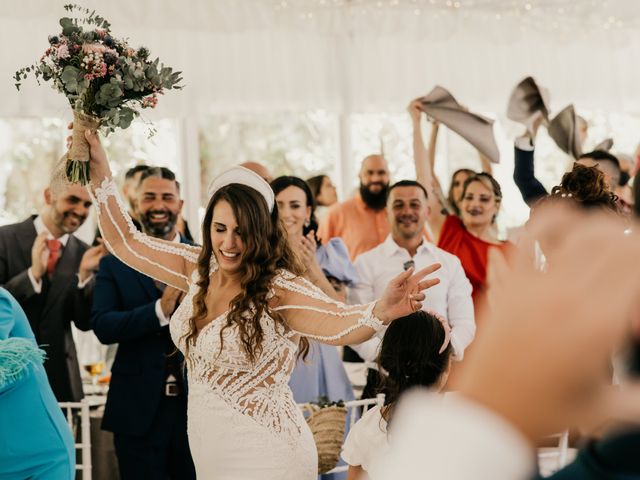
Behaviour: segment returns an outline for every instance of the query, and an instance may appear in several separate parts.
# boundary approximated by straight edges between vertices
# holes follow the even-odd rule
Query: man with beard
[[[349,291],[349,302],[355,304],[365,304],[378,298],[389,280],[409,267],[418,270],[437,262],[442,265],[437,274],[441,282],[430,289],[422,309],[433,312],[445,319],[451,327],[451,342],[455,360],[462,360],[464,351],[474,338],[475,331],[474,310],[471,294],[472,288],[457,257],[435,246],[425,238],[424,233],[429,211],[427,190],[419,183],[412,180],[404,180],[390,186],[387,204],[388,219],[391,226],[391,232],[382,244],[356,257],[355,265],[360,281]],[[379,335],[359,345],[351,346],[365,361],[375,361],[381,341]],[[368,374],[366,387],[363,393],[363,398],[373,397],[378,383],[377,372],[371,369]]]
[[[333,237],[341,237],[348,248],[352,262],[356,256],[377,246],[385,239],[389,232],[389,225],[387,220],[385,208],[389,179],[389,173],[386,161],[382,155],[373,154],[366,157],[363,161],[359,174],[360,184],[359,193],[343,203],[337,204],[330,208],[319,228],[318,236],[324,244]]]
[[[112,377],[102,424],[103,429],[114,433],[114,444],[122,479],[156,478],[195,479],[195,472],[188,445],[186,420],[187,398],[181,365],[183,361],[171,339],[168,324],[183,295],[179,290],[155,281],[127,266],[114,256],[110,254],[101,261],[96,280],[92,319],[95,334],[103,344],[119,344],[112,370]],[[134,209],[144,234],[170,242],[189,243],[177,232],[176,222],[182,207],[179,186],[172,171],[163,167],[154,167],[143,171],[137,188]]]
[[[38,215],[34,215],[22,222],[0,227],[0,285],[9,291],[18,301],[26,313],[37,342],[46,352],[45,368],[51,387],[58,401],[79,401],[84,397],[76,350],[71,331],[71,320],[81,330],[86,331],[91,329],[89,313],[91,288],[85,286],[91,281],[100,259],[106,252],[101,244],[91,248],[73,235],[87,218],[92,202],[86,189],[77,184],[69,184],[64,178],[65,159],[53,171],[49,184],[44,191],[45,204]]]

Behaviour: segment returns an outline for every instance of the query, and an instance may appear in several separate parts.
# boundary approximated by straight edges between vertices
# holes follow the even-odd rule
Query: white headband
[[[263,196],[267,204],[269,211],[272,213],[275,201],[275,196],[269,184],[264,179],[254,172],[242,166],[235,166],[222,173],[212,180],[208,187],[208,193],[211,198],[218,190],[225,186],[232,184],[238,184],[247,186],[252,188]]]

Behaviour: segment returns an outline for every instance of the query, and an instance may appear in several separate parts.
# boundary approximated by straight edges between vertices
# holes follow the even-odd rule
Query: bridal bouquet
[[[89,9],[71,4],[64,7],[70,14],[77,11],[81,18],[60,18],[61,34],[49,36],[49,46],[38,63],[18,70],[14,76],[17,90],[30,73],[34,74],[37,80],[52,81],[52,87],[65,95],[71,104],[74,113],[73,144],[67,156],[67,178],[74,183],[88,184],[89,179],[89,147],[84,136],[84,130],[101,128],[106,135],[118,128],[127,129],[135,117],[140,115],[139,108],[155,108],[160,94],[169,89],[181,89],[181,73],[159,63],[159,59],[149,60],[149,50],[143,47],[136,49],[129,46],[126,39],[117,39],[111,36],[109,22]]]

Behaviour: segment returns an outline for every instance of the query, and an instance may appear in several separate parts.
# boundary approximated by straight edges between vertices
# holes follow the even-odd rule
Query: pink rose
[[[97,43],[85,43],[82,45],[82,49],[85,54],[90,53],[98,53],[103,54],[105,51],[107,47],[101,44]]]
[[[65,59],[69,57],[70,55],[68,46],[66,44],[62,44],[58,47],[57,52],[57,58],[60,59]]]

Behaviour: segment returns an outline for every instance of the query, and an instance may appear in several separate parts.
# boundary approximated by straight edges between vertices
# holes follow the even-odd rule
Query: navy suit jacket
[[[145,435],[151,427],[165,390],[167,346],[170,341],[169,326],[161,327],[155,309],[156,302],[161,296],[152,279],[129,267],[112,255],[108,255],[101,260],[95,283],[92,313],[91,317],[95,334],[103,344],[119,344],[112,370],[112,376],[102,424],[103,429],[121,434],[140,436]],[[186,395],[182,394],[181,399],[186,405]],[[182,355],[176,351],[177,355],[182,362]]]
[[[548,193],[545,188],[535,176],[534,169],[534,151],[522,150],[515,146],[514,153],[514,172],[513,177],[516,185],[520,191],[524,201],[530,207],[539,199],[548,195]]]

